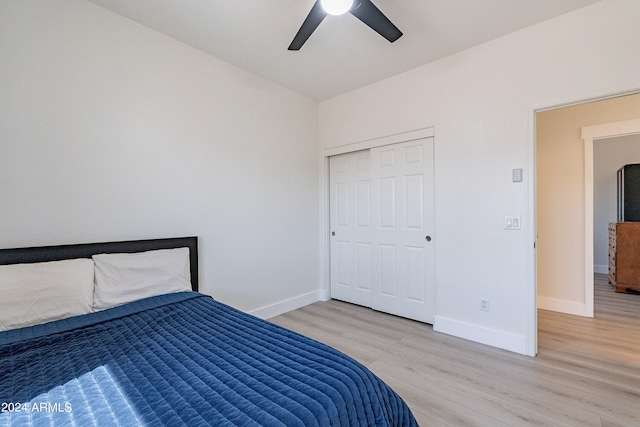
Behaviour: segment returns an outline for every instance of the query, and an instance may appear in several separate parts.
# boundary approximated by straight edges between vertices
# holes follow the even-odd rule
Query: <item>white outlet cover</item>
[[[512,180],[514,183],[523,181],[523,169],[521,168],[517,168],[519,169],[513,169],[512,172]]]

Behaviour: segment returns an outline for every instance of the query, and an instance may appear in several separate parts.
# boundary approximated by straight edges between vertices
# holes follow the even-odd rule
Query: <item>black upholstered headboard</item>
[[[190,254],[190,270],[192,289],[198,291],[198,237],[188,237],[142,240],[65,245],[6,249],[0,249],[0,265],[54,261],[78,258],[89,258],[93,255],[105,253],[133,253],[159,249],[168,249],[188,247]]]

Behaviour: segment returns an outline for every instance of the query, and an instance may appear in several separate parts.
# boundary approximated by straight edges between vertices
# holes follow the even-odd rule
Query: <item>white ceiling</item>
[[[350,14],[326,17],[299,52],[287,51],[288,46],[316,0],[88,0],[94,3],[290,89],[318,101],[331,98],[532,25],[599,1],[595,0],[371,0],[404,34],[397,42],[390,43]]]

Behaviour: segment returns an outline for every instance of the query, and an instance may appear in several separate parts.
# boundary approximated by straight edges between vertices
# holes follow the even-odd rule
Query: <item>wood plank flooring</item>
[[[272,319],[271,321],[330,345],[357,359],[380,377],[404,398],[421,426],[528,426],[533,425],[556,426],[640,426],[640,296],[614,293],[605,275],[596,275],[595,298],[595,317],[591,319],[540,310],[538,316],[538,355],[534,358],[520,355],[434,332],[431,326],[334,300],[316,303]]]

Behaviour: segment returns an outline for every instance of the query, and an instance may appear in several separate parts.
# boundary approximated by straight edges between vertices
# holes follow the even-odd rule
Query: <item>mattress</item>
[[[412,426],[417,424],[405,402],[388,386],[360,363],[332,348],[291,331],[244,313],[197,292],[184,292],[148,298],[99,312],[20,329],[0,332],[0,426],[30,425],[125,426],[143,425],[194,426],[206,425],[323,426]]]

